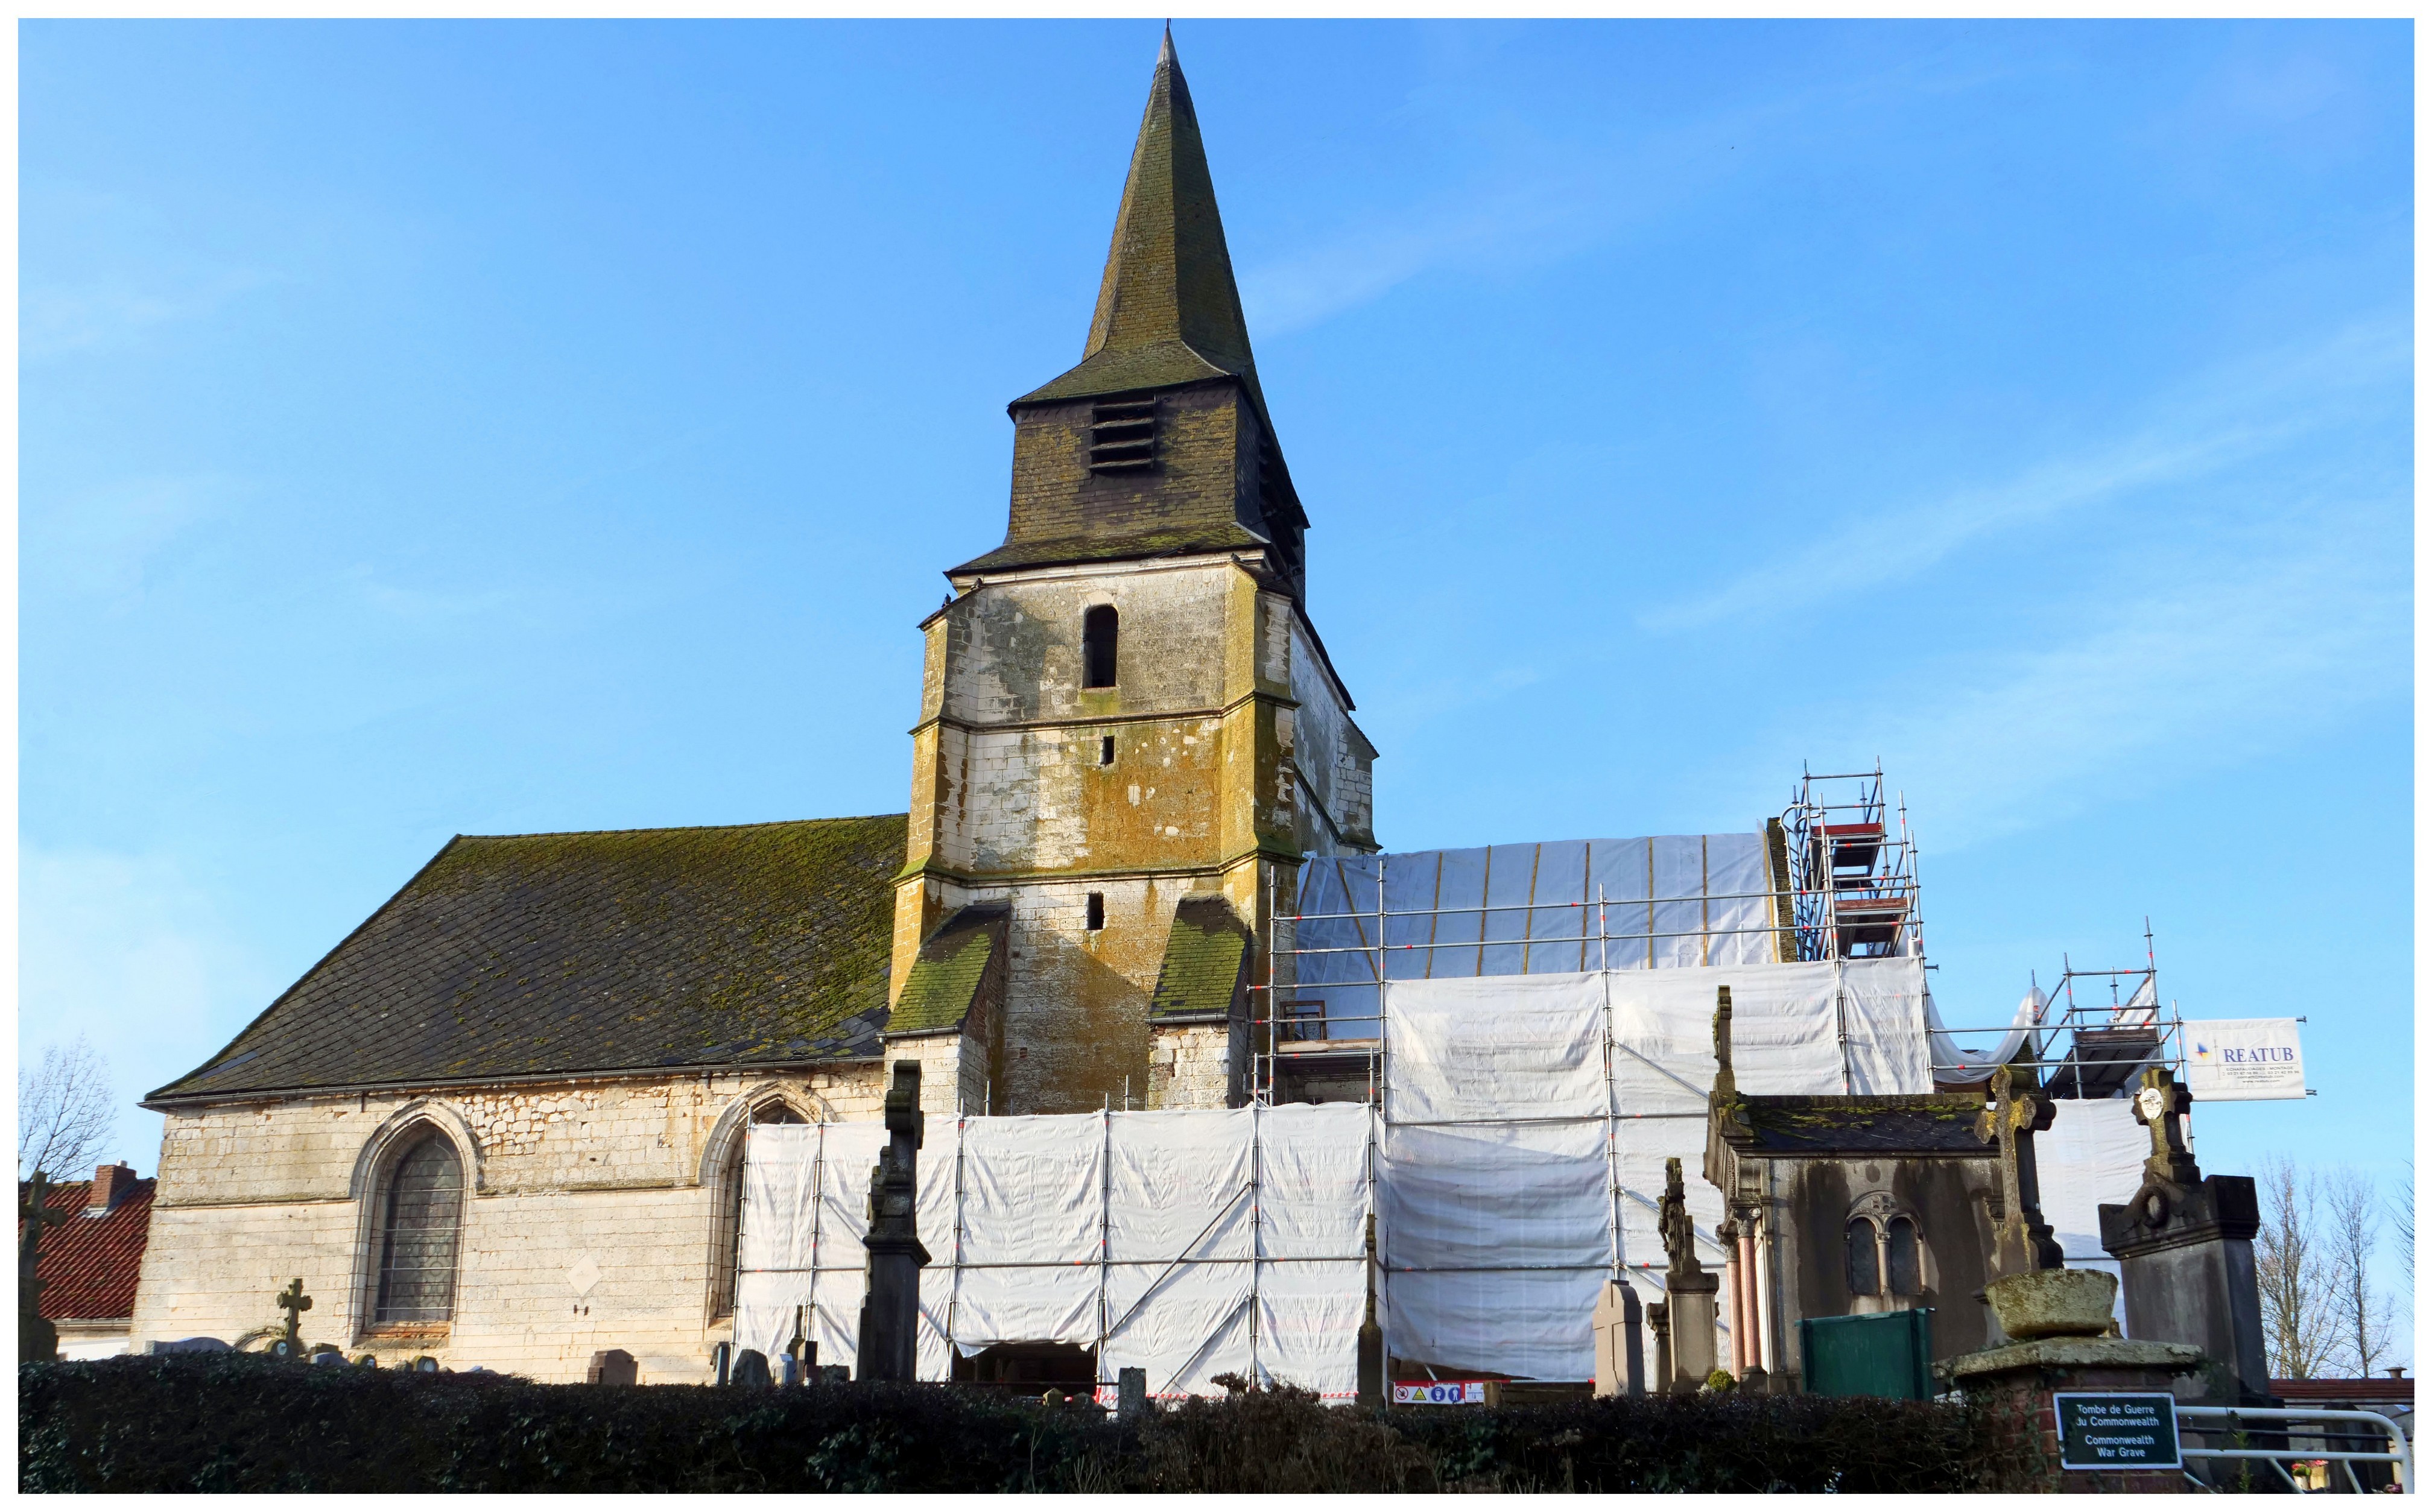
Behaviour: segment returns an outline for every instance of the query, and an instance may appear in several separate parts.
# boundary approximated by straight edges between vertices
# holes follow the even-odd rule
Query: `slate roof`
[[[41,1295],[40,1315],[50,1319],[115,1319],[131,1318],[141,1263],[146,1248],[156,1178],[131,1182],[106,1216],[84,1217],[92,1182],[52,1184],[43,1205],[67,1219],[43,1230],[37,1275],[46,1284]],[[31,1184],[20,1182],[20,1207],[24,1202]]]
[[[1740,1113],[1753,1134],[1756,1151],[1772,1154],[1920,1153],[1986,1154],[1995,1145],[1977,1134],[1977,1120],[1984,1106],[1980,1096],[1969,1094],[1923,1094],[1867,1097],[1747,1097],[1737,1100]]]
[[[1271,545],[1268,538],[1238,524],[1219,523],[1202,526],[1186,526],[1116,534],[1067,536],[1044,540],[1013,541],[948,571],[952,577],[1081,562],[1148,559],[1239,550],[1263,550]]]
[[[205,1066],[152,1094],[146,1102],[266,1092],[647,1068],[787,1063],[877,1054],[887,1011],[894,877],[906,850],[905,815],[753,825],[510,836],[456,836],[418,874]]]
[[[1152,1021],[1226,1015],[1241,980],[1251,943],[1250,932],[1226,899],[1216,895],[1191,895],[1178,902],[1150,1008]]]
[[[1005,952],[1011,912],[1008,903],[993,902],[967,905],[947,917],[921,946],[887,1025],[890,1034],[933,1033],[959,1028],[971,1009],[990,966]]]
[[[1230,376],[1242,379],[1260,405],[1249,340],[1195,111],[1168,34],[1162,46],[1127,177],[1082,363],[1014,403],[1021,405],[1136,391]]]

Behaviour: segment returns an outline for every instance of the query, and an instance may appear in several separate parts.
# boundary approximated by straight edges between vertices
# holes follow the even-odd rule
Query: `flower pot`
[[[2112,1324],[2119,1281],[2105,1271],[2063,1268],[2015,1274],[2000,1278],[1985,1286],[1985,1295],[2004,1334],[2017,1341],[2056,1336],[2101,1336]]]

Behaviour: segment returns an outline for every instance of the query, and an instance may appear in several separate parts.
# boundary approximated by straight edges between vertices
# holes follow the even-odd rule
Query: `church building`
[[[1238,1106],[1247,1095],[1250,1002],[1275,913],[1289,913],[1306,858],[1374,854],[1370,745],[1305,606],[1304,513],[1259,384],[1194,110],[1169,39],[1157,65],[1080,364],[1009,404],[1015,449],[1005,542],[947,570],[954,593],[928,619],[907,814],[708,828],[455,838],[214,1057],[144,1100],[167,1120],[131,1329],[133,1343],[238,1336],[274,1320],[273,1294],[304,1277],[309,1337],[390,1363],[421,1355],[552,1380],[579,1379],[595,1349],[630,1351],[647,1382],[705,1379],[712,1344],[731,1336],[744,1131],[751,1125],[876,1117],[886,1060],[919,1059],[925,1106],[942,1116]]]

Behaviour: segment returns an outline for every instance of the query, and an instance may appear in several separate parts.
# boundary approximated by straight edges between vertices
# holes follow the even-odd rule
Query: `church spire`
[[[1248,336],[1195,113],[1168,25],[1141,121],[1081,365],[1018,403],[1050,401],[1191,382],[1229,374],[1257,388]]]

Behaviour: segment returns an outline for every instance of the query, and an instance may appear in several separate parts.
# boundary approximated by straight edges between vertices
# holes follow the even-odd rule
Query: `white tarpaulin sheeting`
[[[919,1232],[933,1259],[922,1274],[921,1378],[949,1374],[948,1339],[966,1355],[1000,1342],[1059,1342],[1096,1348],[1106,1380],[1125,1365],[1148,1369],[1152,1391],[1210,1391],[1213,1374],[1252,1371],[1341,1396],[1352,1392],[1353,1357],[1342,1347],[1362,1319],[1372,1112],[1362,1105],[929,1120],[919,1163]],[[797,1306],[813,1302],[820,1362],[853,1365],[856,1359],[868,1182],[886,1131],[877,1123],[754,1126],[747,1152],[735,1340],[773,1356],[791,1336]]]
[[[2033,986],[2017,1008],[2011,1026],[1988,1046],[1960,1043],[1947,1028],[1930,999],[1926,1007],[1933,1064],[1937,1081],[1950,1084],[1988,1081],[1996,1069],[2015,1057],[2030,1031],[2040,1023],[2047,1000]]]
[[[1597,1286],[1617,1268],[1645,1275],[1664,1261],[1655,1223],[1667,1156],[1682,1159],[1692,1217],[1710,1247],[1722,1200],[1701,1177],[1718,986],[1732,988],[1734,1072],[1741,1089],[1757,1094],[1919,1093],[1933,1090],[1925,1043],[1922,962],[1896,959],[1392,982],[1385,987],[1385,1105],[1377,1201],[1388,1278],[1387,1345],[1395,1356],[1545,1379],[1586,1380],[1594,1368],[1587,1323]]]
[[[1350,1395],[1365,1293],[1364,1218],[1376,1210],[1383,1260],[1378,1302],[1391,1352],[1403,1358],[1542,1379],[1586,1380],[1593,1370],[1588,1323],[1596,1287],[1618,1268],[1654,1302],[1664,1259],[1655,1223],[1666,1156],[1683,1161],[1688,1204],[1710,1264],[1722,1199],[1701,1176],[1715,987],[1732,987],[1734,1075],[1749,1094],[1921,1093],[1933,1088],[1922,963],[1898,959],[1405,981],[1388,986],[1384,1103],[930,1120],[920,1165],[920,1235],[934,1257],[922,1279],[921,1376],[946,1377],[949,1341],[967,1354],[998,1343],[1056,1341],[1098,1349],[1101,1381],[1141,1365],[1155,1392],[1208,1391],[1227,1370]],[[814,1301],[821,1362],[854,1362],[868,1180],[885,1132],[874,1123],[753,1127],[747,1157],[735,1341],[773,1354],[790,1335],[796,1306]],[[2053,1129],[2035,1141],[2045,1210],[2073,1264],[2103,1264],[2092,1210],[2134,1193],[2146,1135],[2117,1100],[2059,1103]]]
[[[2040,1209],[2070,1268],[2102,1270],[2120,1276],[2120,1264],[2101,1249],[2098,1209],[2103,1204],[2125,1205],[2142,1183],[2142,1165],[2151,1149],[2151,1134],[2136,1118],[2126,1099],[2058,1100],[2052,1127],[2034,1136]],[[2125,1330],[2124,1301],[2115,1300],[2115,1314]]]
[[[2052,1127],[2036,1134],[2034,1143],[2041,1211],[2070,1266],[2106,1259],[2100,1242],[2097,1208],[2103,1204],[2124,1205],[2141,1184],[2143,1163],[2151,1150],[2151,1134],[2135,1117],[2131,1102],[2124,1099],[2078,1100],[2057,1099]]]

